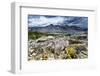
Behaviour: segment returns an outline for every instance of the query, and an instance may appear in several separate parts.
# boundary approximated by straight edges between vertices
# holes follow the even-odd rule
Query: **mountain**
[[[43,27],[28,27],[28,31],[31,32],[37,32],[50,33],[74,33],[83,31],[87,31],[87,28],[82,28],[77,26],[73,26],[63,25],[56,25],[50,24],[50,25]]]

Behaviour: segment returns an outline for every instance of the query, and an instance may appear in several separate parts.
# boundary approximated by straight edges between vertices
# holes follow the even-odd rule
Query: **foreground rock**
[[[80,59],[87,58],[88,54],[87,49],[83,43],[75,45],[71,44],[73,45],[70,44],[69,46],[70,41],[69,43],[70,40],[68,40],[65,38],[56,38],[52,37],[48,36],[50,37],[42,37],[36,40],[29,40],[28,45],[28,49],[29,47],[28,52],[28,60],[45,60],[60,59],[78,59],[78,58]]]

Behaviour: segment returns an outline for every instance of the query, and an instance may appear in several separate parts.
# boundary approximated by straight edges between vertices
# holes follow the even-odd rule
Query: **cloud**
[[[37,18],[33,16],[33,18],[29,18],[28,20],[28,24],[30,27],[34,26],[32,27],[37,26],[47,26],[51,24],[58,25],[56,24],[60,24],[64,22],[64,17],[59,17],[61,16],[55,17],[57,16],[53,17],[49,17],[51,18],[43,16],[37,17]]]
[[[35,26],[42,27],[47,26],[51,24],[56,25],[66,24],[70,26],[74,26],[73,25],[75,26],[86,27],[88,26],[88,17],[81,17],[67,16],[45,16],[39,15],[41,16],[37,15],[29,15],[28,18],[28,26],[31,27],[37,27]]]

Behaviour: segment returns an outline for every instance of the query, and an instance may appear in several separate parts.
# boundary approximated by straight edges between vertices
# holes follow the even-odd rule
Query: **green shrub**
[[[34,39],[34,40],[39,38],[43,36],[48,36],[48,34],[47,33],[35,32],[28,32],[28,39]]]
[[[76,58],[76,51],[74,46],[70,46],[65,49],[67,56],[68,59],[71,59]]]

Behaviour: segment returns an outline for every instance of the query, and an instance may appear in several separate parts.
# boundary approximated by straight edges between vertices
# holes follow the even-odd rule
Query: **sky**
[[[28,15],[28,27],[42,27],[49,26],[51,24],[56,25],[54,26],[58,25],[62,26],[63,25],[76,26],[83,27],[87,28],[88,26],[88,17],[84,17],[72,16],[52,16],[48,15],[50,16],[44,15]]]

